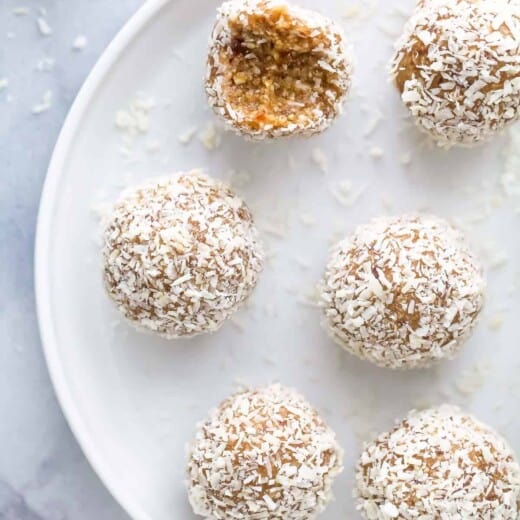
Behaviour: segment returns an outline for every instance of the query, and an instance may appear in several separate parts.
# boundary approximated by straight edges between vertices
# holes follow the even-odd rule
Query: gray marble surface
[[[0,0],[0,289],[2,296],[0,300],[0,520],[98,520],[127,518],[96,477],[74,439],[56,401],[42,354],[35,313],[33,282],[33,246],[39,198],[51,152],[64,119],[77,92],[92,66],[117,31],[141,4],[141,0]],[[40,110],[46,91],[52,92],[50,108],[35,115],[33,109]],[[89,43],[81,50],[73,50],[73,43],[78,35],[84,35]]]

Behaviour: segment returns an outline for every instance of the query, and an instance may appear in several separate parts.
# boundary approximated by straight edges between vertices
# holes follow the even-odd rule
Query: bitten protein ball
[[[195,171],[151,180],[144,185],[124,191],[104,224],[104,241],[103,254],[105,287],[109,295],[126,318],[138,328],[155,332],[166,338],[187,337],[216,330],[231,316],[250,294],[255,286],[263,264],[263,254],[251,213],[242,200],[226,186],[199,172]]]
[[[473,520],[518,520],[520,497],[520,468],[513,452],[504,439],[491,429],[453,406],[444,405],[430,410],[410,413],[408,417],[390,432],[382,434],[373,442],[366,445],[357,466],[355,495],[358,501],[358,508],[367,520],[416,519]]]
[[[235,394],[223,402],[199,428],[189,454],[188,471],[189,499],[195,513],[211,520],[312,520],[324,509],[331,498],[331,487],[334,479],[342,469],[342,451],[338,444],[334,433],[324,422],[313,407],[300,395],[294,391],[277,384]]]
[[[294,6],[278,0],[230,0],[220,7],[211,39],[207,64],[206,89],[209,103],[221,118],[238,133],[257,140],[294,135],[310,135],[324,131],[340,113],[351,84],[351,60],[346,48],[344,35],[340,27],[319,13]]]
[[[405,103],[418,127],[435,139],[440,146],[449,147],[456,145],[470,146],[488,140],[508,125],[518,120],[520,115],[520,5],[519,1],[495,0],[423,0],[406,26],[403,34],[396,44],[396,50],[391,63],[391,74]]]
[[[453,357],[472,331],[482,306],[485,285],[481,268],[467,246],[461,233],[444,220],[433,216],[406,215],[377,218],[357,229],[354,234],[341,242],[334,248],[320,287],[320,295],[324,327],[335,341],[352,354],[383,367],[396,368],[415,368],[426,367],[439,360]]]

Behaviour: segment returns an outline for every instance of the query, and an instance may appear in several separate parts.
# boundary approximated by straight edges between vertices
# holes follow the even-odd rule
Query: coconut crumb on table
[[[358,22],[365,21],[371,18],[375,13],[377,9],[376,1],[370,1],[364,0],[348,6],[341,12],[341,17],[348,21],[354,22]]]
[[[217,127],[213,121],[208,121],[202,130],[198,132],[197,136],[199,140],[204,146],[207,150],[211,151],[216,149],[220,146],[221,142],[221,135]]]
[[[16,16],[25,16],[29,14],[30,12],[29,8],[21,6],[20,7],[16,7],[12,9],[12,13]]]
[[[491,208],[496,209],[498,209],[503,206],[504,200],[500,195],[496,194],[490,196],[488,200],[488,204]]]
[[[46,19],[42,17],[38,17],[37,19],[37,23],[38,29],[41,35],[47,37],[52,35],[53,31]]]
[[[38,115],[49,110],[52,105],[52,91],[48,90],[44,92],[44,93],[41,101],[33,106],[31,110],[34,115]]]
[[[471,397],[485,385],[487,377],[489,374],[492,366],[487,362],[480,362],[475,364],[471,367],[463,371],[461,375],[456,381],[454,386],[460,394],[466,397]]]
[[[402,166],[408,166],[411,164],[412,160],[412,156],[411,152],[405,152],[401,154],[399,158],[399,161]]]
[[[79,34],[81,35],[77,35],[73,41],[72,45],[72,49],[76,51],[82,51],[87,47],[88,43],[86,36]]]
[[[361,9],[359,5],[352,5],[343,10],[342,15],[343,18],[350,19],[355,18],[359,16],[361,12]]]
[[[117,110],[114,119],[114,124],[116,128],[120,133],[127,147],[132,146],[139,135],[145,135],[150,131],[151,111],[156,108],[157,103],[154,97],[140,94],[131,100],[126,108]]]
[[[322,148],[316,147],[311,150],[311,158],[313,163],[319,168],[322,173],[327,173],[328,169],[328,160],[327,156]]]
[[[95,202],[91,205],[90,209],[93,215],[100,221],[109,215],[112,208],[112,204],[108,202],[104,201],[98,201],[100,202]],[[100,242],[99,238],[96,242]]]
[[[362,136],[366,138],[371,136],[376,130],[384,119],[383,115],[378,109],[372,112],[372,113],[365,128],[362,133]]]
[[[178,135],[178,141],[182,144],[189,144],[195,135],[197,131],[197,127],[191,127],[186,130],[185,130]]]
[[[316,217],[311,213],[307,211],[302,211],[298,213],[299,220],[303,223],[301,224],[305,225],[307,227],[311,227],[316,225],[317,221]]]
[[[505,321],[504,315],[501,313],[495,313],[491,318],[488,323],[490,329],[494,331],[497,331],[502,328],[503,325]]]
[[[317,288],[314,286],[312,286],[301,292],[298,298],[298,303],[302,305],[316,308],[319,307],[319,294]]]
[[[268,222],[264,221],[259,223],[258,226],[261,231],[274,237],[279,239],[286,238],[288,234],[286,223],[274,222]]]
[[[47,56],[44,57],[40,59],[39,59],[37,63],[36,64],[35,69],[40,72],[48,72],[52,70],[54,68],[55,64],[55,59]]]
[[[377,146],[371,146],[368,152],[370,157],[374,159],[381,159],[384,155],[384,151],[381,147]]]
[[[367,189],[367,185],[362,185],[354,189],[354,187],[351,180],[347,179],[341,181],[335,186],[331,187],[330,190],[333,196],[340,205],[344,207],[350,207],[356,203],[362,196]]]

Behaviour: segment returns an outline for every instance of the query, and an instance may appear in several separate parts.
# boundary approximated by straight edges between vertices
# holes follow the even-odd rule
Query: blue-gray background
[[[58,406],[48,375],[41,349],[35,313],[33,278],[33,247],[39,198],[53,146],[74,97],[94,63],[117,31],[141,4],[141,0],[0,0],[0,86],[5,78],[9,84],[0,90],[0,372],[0,520],[105,520],[118,520],[127,518],[100,483],[83,456],[70,431]],[[32,108],[40,103],[46,91],[52,91],[51,108],[38,115],[32,114]],[[82,51],[72,50],[73,42],[78,35],[84,35],[89,42]],[[47,36],[42,35],[37,22],[38,17],[46,20],[53,33]],[[28,14],[16,15],[13,10],[22,7],[28,9]],[[49,68],[49,59],[55,61],[51,70],[37,70]]]

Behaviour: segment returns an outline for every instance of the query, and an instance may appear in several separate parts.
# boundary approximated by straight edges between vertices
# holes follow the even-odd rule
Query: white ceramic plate
[[[149,0],[112,43],[83,87],[64,126],[50,166],[40,211],[36,256],[36,280],[40,325],[48,364],[60,402],[85,453],[104,482],[133,518],[141,520],[192,519],[183,485],[186,444],[193,435],[195,423],[237,386],[238,381],[256,385],[277,380],[301,390],[326,416],[346,450],[345,471],[336,484],[337,499],[323,516],[327,519],[357,518],[350,496],[354,463],[360,449],[360,439],[385,428],[415,405],[448,401],[459,403],[498,428],[520,449],[517,373],[519,368],[518,297],[512,284],[518,281],[518,218],[498,187],[506,136],[478,150],[443,152],[423,146],[416,132],[406,126],[403,109],[384,72],[393,37],[403,23],[402,11],[410,11],[414,2],[379,0],[370,14],[369,3],[321,2],[321,10],[341,20],[354,44],[357,59],[356,92],[343,116],[328,133],[308,141],[287,141],[271,144],[252,144],[226,133],[217,148],[209,151],[196,135],[213,119],[205,104],[202,86],[206,44],[217,4],[215,0]],[[229,180],[232,169],[240,174],[233,177],[265,233],[272,256],[248,308],[213,336],[171,343],[135,332],[122,322],[102,290],[97,218],[91,209],[101,201],[112,200],[129,181],[196,167],[206,168],[211,174]],[[486,250],[486,262],[490,266],[488,307],[476,333],[459,359],[430,371],[392,374],[346,355],[326,338],[319,325],[319,312],[306,302],[325,265],[330,240],[350,231],[373,215],[426,208],[467,225],[476,247]],[[140,118],[149,123],[149,130],[132,138],[114,127],[117,110],[127,110],[133,99],[152,97],[157,105]],[[343,206],[332,193],[347,188],[359,199]],[[182,144],[178,136],[193,128],[198,129],[190,143]],[[356,5],[362,6],[356,18],[341,17]],[[370,154],[376,146],[385,154],[378,160]],[[504,318],[498,331],[488,327]],[[510,260],[501,262],[503,252]]]

